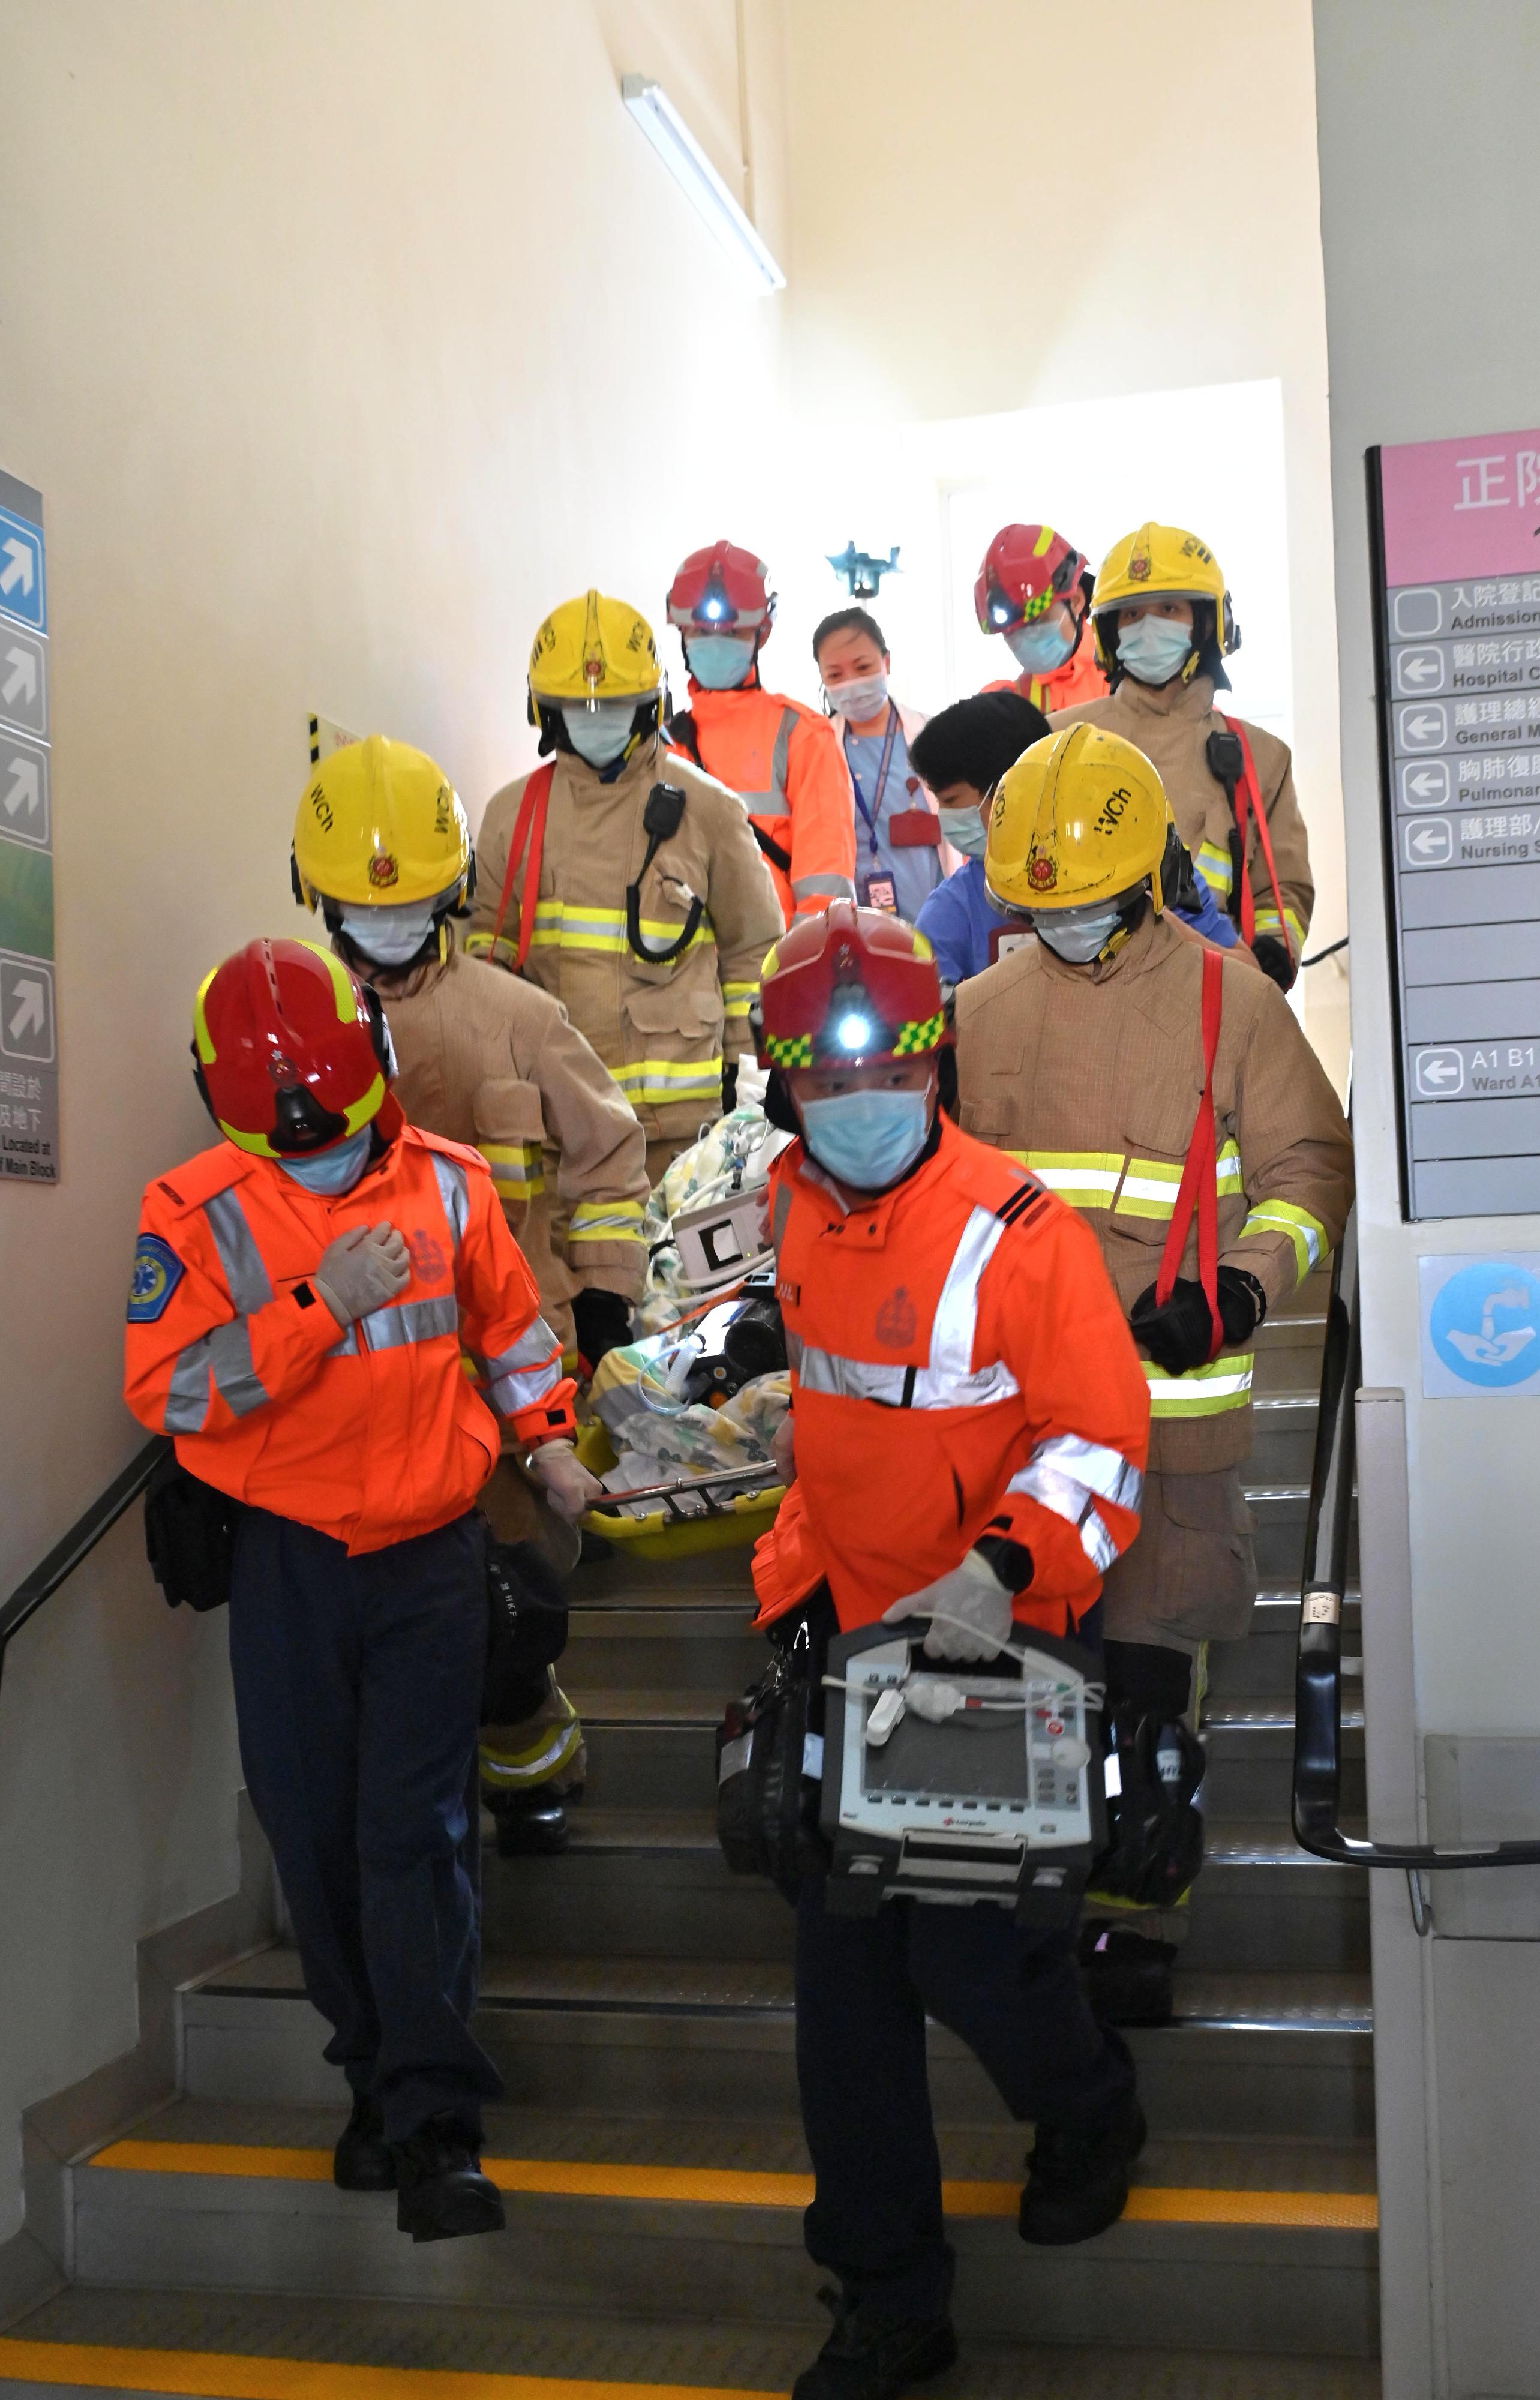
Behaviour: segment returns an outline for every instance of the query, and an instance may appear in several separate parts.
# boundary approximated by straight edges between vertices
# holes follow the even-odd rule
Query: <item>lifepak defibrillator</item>
[[[1072,1916],[1107,1834],[1100,1722],[1104,1692],[1096,1657],[1079,1645],[1032,1630],[987,1669],[931,1662],[919,1647],[928,1626],[916,1619],[917,1631],[879,1623],[834,1639],[828,1653],[821,1829],[832,1853],[825,1905],[839,1914],[872,1914],[885,1899],[903,1897],[953,1905],[993,1901],[1029,1924],[1056,1924]]]

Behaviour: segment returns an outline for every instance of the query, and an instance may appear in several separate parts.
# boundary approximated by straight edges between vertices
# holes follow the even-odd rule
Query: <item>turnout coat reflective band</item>
[[[1176,684],[1152,689],[1124,675],[1113,694],[1052,714],[1053,730],[1084,720],[1124,736],[1143,751],[1159,771],[1182,840],[1222,907],[1229,903],[1233,868],[1230,836],[1235,823],[1224,786],[1208,770],[1206,746],[1210,734],[1226,730],[1210,677],[1199,675],[1186,688]],[[1255,933],[1284,940],[1297,961],[1302,952],[1315,900],[1306,829],[1293,784],[1290,749],[1275,736],[1246,720],[1262,806],[1267,819],[1283,904],[1283,926],[1256,825],[1250,827],[1246,866],[1255,905]]]
[[[760,961],[783,925],[773,886],[736,794],[653,737],[610,784],[568,754],[556,754],[547,811],[533,935],[524,974],[564,1004],[635,1111],[649,1140],[693,1139],[702,1119],[719,1114],[723,1062],[748,1048],[747,1011],[758,987]],[[490,799],[477,838],[478,893],[465,949],[480,956],[490,951],[525,777]],[[639,916],[643,940],[659,950],[678,939],[696,897],[706,908],[690,944],[664,965],[638,959],[627,937],[625,890],[640,876],[648,845],[642,820],[651,786],[661,781],[682,788],[688,797],[678,830],[660,846],[641,885]],[[517,949],[526,865],[516,875],[497,961],[511,967]]]
[[[853,793],[838,736],[830,721],[800,702],[754,686],[725,691],[708,691],[690,679],[688,693],[705,770],[740,795],[755,824],[791,855],[790,872],[770,868],[786,925],[797,914],[820,912],[834,897],[854,898],[855,837]]]
[[[1040,943],[1008,955],[957,992],[957,1050],[963,1125],[1015,1158],[1088,1219],[1125,1310],[1156,1278],[1203,1091],[1202,972],[1208,946],[1168,916],[1149,915],[1111,961],[1090,969],[1068,965]],[[1219,1260],[1251,1272],[1274,1307],[1340,1239],[1353,1193],[1352,1142],[1336,1095],[1281,992],[1239,952],[1223,951],[1221,1028],[1215,1066]],[[1224,1347],[1211,1363],[1172,1379],[1146,1359],[1152,1411],[1151,1466],[1169,1475],[1190,1475],[1234,1466],[1250,1452],[1253,1351]],[[1198,1279],[1196,1212],[1179,1272]]]
[[[539,1316],[535,1283],[503,1218],[487,1167],[476,1152],[407,1125],[353,1192],[331,1200],[307,1193],[277,1165],[220,1143],[152,1182],[145,1190],[127,1330],[125,1398],[150,1430],[175,1435],[178,1456],[194,1475],[239,1499],[341,1540],[355,1556],[431,1531],[469,1508],[496,1465],[501,1440],[496,1418],[464,1370],[461,1342],[480,1364],[490,1403],[529,1444],[573,1429],[572,1393],[553,1334]],[[411,1250],[412,1278],[399,1299],[342,1331],[311,1282],[322,1252],[338,1234],[387,1220],[400,1230]]]
[[[1149,1408],[1136,1350],[1091,1236],[1070,1210],[1018,1167],[943,1120],[935,1152],[896,1190],[849,1208],[837,1187],[795,1142],[770,1168],[779,1294],[791,1357],[797,1474],[773,1528],[757,1543],[753,1569],[763,1623],[786,1610],[826,1576],[844,1630],[875,1621],[892,1602],[956,1567],[981,1534],[996,1530],[1030,1549],[1036,1572],[1015,1606],[1018,1620],[1063,1634],[1097,1599],[1104,1572],[1138,1532]]]
[[[397,1057],[396,1096],[411,1123],[481,1151],[514,1235],[536,1276],[542,1313],[564,1342],[571,1337],[570,1299],[584,1285],[613,1290],[633,1302],[642,1295],[647,1262],[642,1217],[648,1195],[645,1135],[619,1086],[559,1001],[532,983],[455,951],[402,978],[376,975]],[[553,1166],[555,1190],[547,1190],[547,1163]]]

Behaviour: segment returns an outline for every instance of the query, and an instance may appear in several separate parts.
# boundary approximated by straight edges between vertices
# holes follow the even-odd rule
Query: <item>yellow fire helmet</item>
[[[1003,910],[1026,914],[1083,908],[1127,894],[1150,877],[1155,913],[1162,911],[1161,868],[1171,817],[1161,779],[1150,758],[1124,738],[1083,721],[1037,742],[1007,770],[996,789],[988,833],[985,880],[990,899]]]
[[[296,811],[293,856],[294,895],[312,910],[329,901],[355,910],[363,906],[394,907],[443,898],[446,911],[473,889],[474,860],[465,811],[446,774],[429,756],[407,744],[375,735],[335,750],[313,768]]]
[[[532,701],[554,703],[630,699],[639,703],[658,695],[663,681],[651,626],[633,606],[591,589],[585,594],[560,605],[544,620],[536,635],[529,661],[528,678]]]
[[[1211,551],[1194,533],[1150,521],[1115,544],[1097,573],[1092,609],[1097,661],[1108,674],[1114,672],[1115,620],[1118,610],[1133,602],[1156,596],[1207,603],[1213,607],[1215,636],[1221,655],[1230,655],[1241,643],[1222,570]],[[1201,640],[1184,672],[1184,681],[1197,672]]]

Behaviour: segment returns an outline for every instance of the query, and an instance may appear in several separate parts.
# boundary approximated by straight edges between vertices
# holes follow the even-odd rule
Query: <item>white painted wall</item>
[[[262,0],[259,7],[185,0],[0,0],[0,465],[44,491],[50,551],[63,1187],[0,1189],[5,1362],[0,1380],[0,1591],[55,1541],[142,1439],[117,1399],[124,1294],[142,1183],[210,1138],[186,1067],[192,990],[210,963],[257,932],[291,929],[287,856],[308,709],[418,742],[444,760],[472,810],[533,756],[523,673],[532,630],[550,605],[593,580],[658,614],[669,569],[699,525],[712,533],[744,475],[734,411],[703,403],[727,362],[773,440],[781,303],[755,299],[620,106],[624,68],[661,75],[729,174],[743,144],[736,20],[743,19],[756,191],[770,227],[784,226],[780,0]],[[135,1938],[234,1887],[236,1763],[220,1623],[170,1618],[137,1558],[137,1515],[15,1644],[0,1709],[0,2241],[18,2222],[18,2112],[132,2041]]]

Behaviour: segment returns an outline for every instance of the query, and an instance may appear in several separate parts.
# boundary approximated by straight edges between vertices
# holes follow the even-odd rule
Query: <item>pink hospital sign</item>
[[[1386,582],[1392,587],[1482,576],[1540,572],[1540,428],[1525,431],[1383,447],[1380,454]]]

